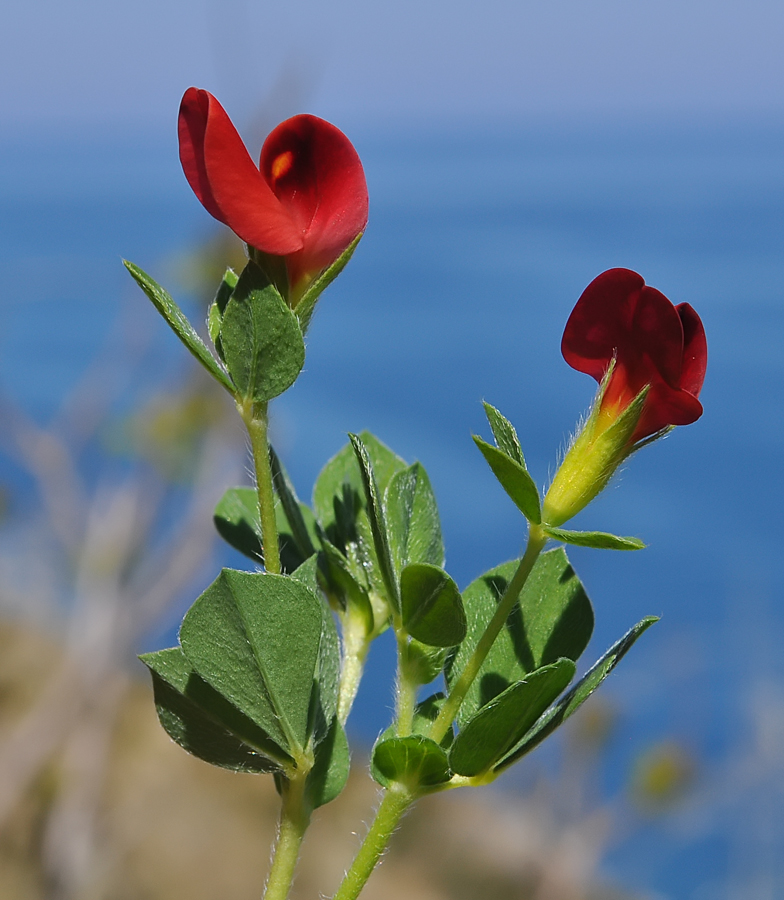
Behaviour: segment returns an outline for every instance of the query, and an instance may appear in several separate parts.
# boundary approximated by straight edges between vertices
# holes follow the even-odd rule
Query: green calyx
[[[635,398],[609,427],[604,426],[599,415],[603,394],[610,375],[610,369],[603,382],[586,423],[573,442],[556,474],[544,499],[542,511],[542,522],[547,525],[557,527],[570,519],[582,510],[604,489],[619,466],[636,448],[632,441],[632,437],[639,422],[650,387],[646,385]]]

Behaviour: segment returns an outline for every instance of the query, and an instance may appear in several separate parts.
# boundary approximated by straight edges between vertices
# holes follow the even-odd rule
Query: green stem
[[[409,662],[408,635],[403,631],[402,626],[396,623],[395,628],[397,639],[398,661],[396,711],[396,735],[404,738],[412,733],[418,686],[416,679],[411,677],[411,666]]]
[[[264,566],[268,573],[281,574],[272,473],[269,454],[267,404],[245,401],[237,405],[248,432],[250,438],[258,496]]]
[[[428,736],[438,743],[444,738],[492,646],[506,622],[532,569],[547,540],[540,527],[531,522],[526,550],[514,575],[501,598],[495,612],[462,672],[452,687],[447,698],[431,728]]]
[[[356,900],[383,853],[394,831],[403,815],[415,798],[409,789],[398,783],[394,783],[387,791],[379,807],[372,825],[361,847],[333,900]]]
[[[341,725],[345,725],[357,693],[362,678],[365,662],[370,644],[367,634],[364,617],[354,614],[350,608],[341,618],[343,629],[343,663],[340,677],[337,715]]]
[[[283,791],[278,837],[263,900],[286,900],[290,891],[302,841],[310,820],[310,814],[305,796],[307,772],[303,772],[285,783]]]

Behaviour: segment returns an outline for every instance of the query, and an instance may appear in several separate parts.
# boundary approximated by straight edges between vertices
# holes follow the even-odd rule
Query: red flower
[[[562,354],[569,365],[601,382],[614,358],[615,364],[604,392],[599,413],[607,428],[646,385],[650,385],[640,418],[631,438],[632,444],[669,426],[690,424],[702,415],[702,406],[698,398],[704,379],[707,361],[707,344],[701,320],[691,306],[685,303],[674,306],[662,293],[646,285],[640,275],[627,269],[617,268],[606,271],[591,282],[579,299],[566,325],[562,341]]]
[[[235,232],[243,241],[264,254],[283,258],[288,276],[289,300],[294,306],[310,282],[337,259],[366,226],[368,214],[368,193],[363,169],[355,149],[343,133],[330,123],[311,115],[298,115],[279,124],[263,143],[258,169],[221,104],[209,92],[190,87],[182,98],[179,115],[180,158],[188,183],[208,212]]]

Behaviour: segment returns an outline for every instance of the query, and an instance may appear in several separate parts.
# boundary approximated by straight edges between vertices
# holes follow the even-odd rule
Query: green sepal
[[[319,691],[319,671],[321,660],[325,607],[313,592],[293,578],[265,573],[250,573],[225,569],[194,603],[184,618],[180,632],[180,640],[183,651],[197,674],[251,720],[292,757],[300,757],[314,731],[314,707],[333,708],[337,698],[325,697],[314,700],[313,691]]]
[[[212,303],[209,308],[207,320],[208,333],[219,356],[223,361],[223,353],[220,336],[223,315],[225,308],[238,281],[238,276],[231,268],[227,268]]]
[[[155,702],[160,723],[172,739],[191,754],[211,764],[239,772],[262,773],[277,771],[292,762],[291,758],[249,719],[197,675],[180,648],[176,647],[140,656],[141,661],[151,670]]]
[[[399,578],[404,567],[411,563],[425,563],[440,567],[444,566],[444,548],[437,505],[427,473],[420,463],[416,462],[408,468],[395,472],[391,478],[384,494],[384,511],[392,558],[396,573]]]
[[[503,450],[491,445],[474,434],[473,439],[485,458],[493,473],[510,498],[527,519],[536,524],[541,523],[541,510],[539,493],[533,480],[527,470],[518,462],[508,456]]]
[[[520,742],[496,767],[496,771],[502,771],[532,750],[574,713],[599,686],[633,645],[643,632],[660,619],[651,615],[645,618],[632,628],[601,657],[593,666],[562,698],[542,715]]]
[[[254,489],[246,487],[228,488],[215,508],[213,518],[216,529],[221,537],[232,547],[258,563],[262,558],[261,529],[259,516],[258,495]]]
[[[562,692],[574,677],[575,663],[568,659],[560,659],[554,663],[535,670],[523,680],[513,684],[477,712],[460,730],[449,752],[450,767],[455,773],[469,777],[477,776],[489,770],[524,736],[549,706]]]
[[[323,271],[314,281],[299,300],[294,310],[300,322],[302,333],[306,332],[313,314],[317,300],[321,294],[343,270],[353,254],[364,233],[360,232],[333,264]]]
[[[540,555],[504,627],[491,648],[458,713],[458,721],[461,727],[483,706],[515,682],[523,680],[531,672],[564,657],[576,662],[586,647],[592,633],[594,620],[592,607],[583,587],[571,566],[563,548],[557,548]],[[445,670],[447,684],[451,686],[463,670],[494,613],[500,599],[518,567],[520,561],[511,561],[486,572],[463,591],[462,598],[467,620],[467,637],[448,661]]]
[[[646,385],[609,427],[602,428],[599,418],[602,398],[609,382],[609,378],[615,364],[614,359],[603,380],[589,417],[569,448],[546,493],[543,506],[543,518],[549,527],[559,527],[576,515],[604,489],[619,466],[634,449],[630,442],[641,416],[651,385]]]
[[[313,810],[332,801],[341,793],[347,783],[350,767],[350,751],[345,731],[335,717],[327,734],[317,746],[315,752],[314,764],[307,778],[306,793],[310,805]]]
[[[487,402],[482,403],[497,446],[503,453],[522,467],[527,469],[523,452],[515,428],[498,410]]]
[[[546,535],[554,540],[577,546],[599,549],[626,550],[635,550],[644,549],[646,545],[640,539],[632,537],[622,537],[602,532],[590,531],[592,532],[576,531],[542,525],[542,530]]]
[[[305,347],[299,321],[262,270],[250,261],[241,274],[223,314],[220,335],[225,362],[240,399],[261,403],[268,401],[284,392],[296,379],[304,365]]]
[[[425,644],[437,647],[450,647],[458,645],[466,637],[466,618],[459,590],[452,578],[442,568],[424,563],[413,563],[403,568],[400,579],[401,614],[403,626],[408,634]]]
[[[371,528],[373,542],[380,572],[386,589],[387,598],[397,612],[400,611],[399,587],[394,570],[384,513],[371,459],[367,449],[358,435],[349,434],[349,438],[355,453],[360,470],[365,494],[366,509]]]
[[[378,741],[373,750],[371,772],[374,779],[385,788],[393,782],[399,782],[414,790],[420,787],[425,788],[440,785],[449,781],[451,777],[446,751],[438,744],[425,736],[412,734],[405,737],[394,737]]]
[[[232,395],[236,395],[236,389],[230,378],[202,340],[171,296],[146,273],[140,268],[127,260],[123,260],[124,265],[134,279],[185,346],[213,377]]]

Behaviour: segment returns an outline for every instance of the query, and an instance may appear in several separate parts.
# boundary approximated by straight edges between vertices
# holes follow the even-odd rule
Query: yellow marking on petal
[[[273,181],[277,181],[288,173],[292,167],[294,160],[294,155],[293,151],[289,150],[280,154],[273,160],[271,168],[271,173]]]

